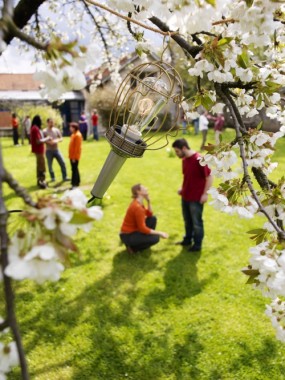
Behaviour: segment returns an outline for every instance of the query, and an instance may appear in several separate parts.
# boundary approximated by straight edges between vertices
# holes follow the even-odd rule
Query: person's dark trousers
[[[37,179],[37,185],[41,188],[46,188],[47,186],[45,180],[45,173],[46,169],[45,164],[44,154],[35,154],[36,156],[36,161]]]
[[[120,237],[123,243],[127,246],[131,247],[131,249],[135,252],[144,250],[158,243],[159,241],[159,235],[145,234],[144,234],[140,232],[134,232],[132,233],[122,233],[121,232]],[[155,229],[157,221],[156,216],[146,217],[146,224],[149,228],[154,229]]]
[[[13,128],[13,141],[14,145],[18,145],[18,140],[19,136],[18,134],[18,130],[17,128]]]
[[[193,120],[194,130],[195,135],[197,135],[199,132],[199,118]]]
[[[185,235],[183,241],[188,244],[191,245],[194,240],[194,247],[201,250],[204,234],[204,229],[202,216],[203,212],[203,206],[200,202],[196,202],[186,201],[182,199],[182,210],[185,228]]]
[[[71,182],[72,187],[76,187],[80,185],[80,176],[78,168],[79,162],[78,160],[70,160],[72,173]]]
[[[62,178],[64,181],[67,177],[67,175],[65,163],[61,153],[59,150],[46,150],[46,155],[48,166],[49,171],[51,179],[53,180],[55,179],[55,175],[52,167],[53,159],[55,158],[57,161],[61,169],[62,174]]]
[[[98,132],[98,127],[97,126],[93,126],[93,136],[96,141],[100,140],[99,139]]]
[[[88,140],[87,139],[87,131],[82,131],[81,133],[84,141]]]

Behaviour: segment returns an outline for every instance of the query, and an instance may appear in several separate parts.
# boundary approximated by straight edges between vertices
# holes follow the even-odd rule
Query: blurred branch
[[[23,199],[25,203],[26,204],[32,207],[36,207],[37,205],[32,199],[25,188],[19,185],[17,181],[12,177],[12,175],[3,168],[3,170],[2,181],[7,183],[9,186],[9,187],[13,189],[16,194],[17,195]]]
[[[21,29],[27,24],[30,19],[37,11],[41,4],[42,4],[47,0],[32,0],[34,1],[26,0],[20,0],[17,5],[13,10],[13,14],[9,13],[9,16],[12,17],[12,20],[17,29]],[[12,34],[10,30],[7,30],[5,34],[4,40],[6,44],[10,44],[11,40],[16,36]],[[7,0],[6,3],[10,5],[10,4],[14,2],[11,0]],[[3,14],[2,14],[2,18],[1,23],[5,15]]]
[[[8,324],[12,331],[16,344],[20,362],[22,377],[23,380],[29,380],[29,377],[26,359],[22,344],[21,337],[18,326],[15,313],[14,298],[14,293],[12,288],[11,279],[5,275],[5,269],[8,264],[8,243],[7,224],[8,214],[4,203],[3,196],[3,191],[2,186],[5,175],[5,170],[3,166],[1,146],[0,148],[0,259],[3,275],[4,296],[6,305],[7,321],[4,322],[4,325]]]

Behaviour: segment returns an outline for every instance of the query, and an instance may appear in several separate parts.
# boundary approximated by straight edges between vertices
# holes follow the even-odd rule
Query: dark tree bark
[[[18,28],[21,29],[25,26],[30,19],[37,11],[40,6],[41,5],[46,1],[44,0],[20,0],[14,10],[13,21]],[[11,42],[14,37],[13,33],[9,33],[9,32],[5,35],[4,40],[7,45]]]

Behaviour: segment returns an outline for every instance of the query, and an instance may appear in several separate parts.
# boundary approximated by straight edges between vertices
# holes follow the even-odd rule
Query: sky
[[[24,51],[24,49],[19,50],[16,46],[16,41],[14,40],[6,49],[0,57],[0,73],[33,73],[37,71],[45,69],[45,63],[41,62],[37,64],[33,63],[34,57],[33,49],[28,49],[31,51]],[[161,44],[161,38],[155,33],[146,30],[145,33],[146,38],[150,39],[156,44]],[[40,7],[40,12],[43,12],[45,15],[49,13],[48,9],[45,4]],[[56,26],[62,28],[62,23],[60,23]],[[101,61],[98,56],[98,65],[100,65]],[[63,29],[66,29],[66,25],[63,25]],[[3,1],[0,0],[0,9],[1,7],[1,2]],[[51,12],[50,15],[55,16]]]
[[[36,71],[45,68],[43,63],[36,64],[32,64],[33,56],[32,52],[22,52],[20,53],[18,49],[14,46],[10,45],[4,52],[0,58],[0,73],[33,73]]]

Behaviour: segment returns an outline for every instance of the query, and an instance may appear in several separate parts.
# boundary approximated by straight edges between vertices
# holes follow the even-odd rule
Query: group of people
[[[51,181],[55,181],[55,174],[53,170],[53,160],[55,159],[58,163],[61,169],[62,177],[62,181],[71,181],[72,188],[76,187],[80,185],[80,176],[78,166],[81,154],[82,136],[80,132],[78,123],[70,123],[70,130],[71,134],[69,146],[69,157],[71,166],[72,178],[68,178],[64,159],[58,147],[58,143],[62,142],[62,136],[60,130],[54,126],[54,122],[52,118],[47,118],[47,127],[42,131],[42,121],[40,115],[35,115],[31,123],[30,140],[32,151],[36,157],[36,165],[37,185],[43,189],[47,187],[45,172],[46,172],[45,155],[47,160]]]
[[[87,140],[88,128],[88,122],[84,111],[83,111],[78,122],[73,122],[68,125],[71,133],[71,137],[69,147],[69,155],[72,177],[68,179],[66,165],[63,157],[57,145],[62,141],[62,135],[60,130],[55,127],[53,118],[47,118],[47,127],[43,130],[41,117],[37,115],[31,120],[30,116],[26,115],[23,121],[22,130],[32,147],[32,152],[36,155],[37,185],[41,188],[47,188],[45,171],[46,172],[45,156],[46,158],[51,182],[55,181],[55,174],[53,168],[53,159],[57,161],[60,167],[62,176],[62,181],[71,181],[72,187],[77,187],[80,183],[79,163],[81,152],[82,140]],[[16,113],[12,113],[11,119],[13,142],[15,146],[19,146],[19,128],[20,124]],[[94,109],[91,117],[93,129],[93,136],[96,141],[99,141],[98,124],[98,111]]]
[[[19,146],[19,129],[20,123],[16,113],[12,113],[11,123],[12,127],[13,142],[15,146]],[[86,115],[84,111],[82,111],[80,117],[78,121],[79,125],[79,130],[83,138],[83,140],[87,140],[88,130],[88,121]],[[98,124],[98,114],[96,109],[94,109],[91,116],[92,126],[92,131],[94,140],[99,141]],[[26,115],[23,121],[23,131],[30,144],[30,135],[31,131],[32,123],[30,116]]]
[[[181,199],[182,213],[184,221],[185,234],[182,240],[176,243],[188,248],[188,251],[193,252],[201,251],[204,236],[203,209],[204,205],[208,198],[207,193],[212,184],[213,180],[210,169],[206,166],[201,166],[199,160],[200,154],[192,150],[185,139],[181,138],[174,141],[172,145],[176,154],[182,161],[182,166],[183,180],[182,187],[177,191]],[[121,227],[120,238],[125,245],[129,253],[134,253],[146,249],[159,242],[159,238],[168,238],[168,233],[155,230],[156,226],[157,220],[153,213],[149,195],[146,187],[141,184],[136,184],[131,189],[133,200],[128,208]]]
[[[81,114],[79,121],[79,125],[80,133],[82,134],[83,140],[87,140],[88,128],[88,121],[84,111],[82,111]],[[92,126],[93,136],[94,140],[98,141],[99,140],[98,127],[98,114],[96,109],[94,109],[91,116]]]
[[[193,122],[195,135],[197,135],[200,130],[202,137],[202,141],[201,145],[200,150],[204,149],[206,143],[209,124],[210,120],[214,122],[215,141],[216,145],[220,143],[220,136],[222,132],[224,127],[225,121],[224,115],[221,113],[217,114],[217,116],[214,116],[208,113],[209,112],[204,112],[197,118],[191,121]],[[187,119],[185,113],[182,118],[182,128],[183,134],[186,134],[187,124]]]
[[[203,208],[208,197],[207,193],[213,182],[210,169],[206,166],[200,166],[200,154],[192,150],[183,137],[174,141],[172,146],[176,154],[182,161],[182,168],[183,178],[182,187],[177,191],[181,199],[182,214],[184,220],[185,234],[182,240],[177,243],[188,248],[189,252],[196,252],[201,250],[204,236],[203,213]],[[167,233],[156,229],[157,220],[153,213],[152,207],[147,188],[141,184],[136,184],[131,189],[132,201],[128,208],[121,227],[120,236],[129,253],[134,253],[148,248],[158,243],[161,238],[169,238]],[[37,184],[41,188],[47,188],[45,173],[46,169],[45,162],[45,155],[51,180],[55,182],[55,174],[53,168],[53,159],[57,161],[60,167],[63,181],[70,181],[68,177],[65,162],[58,145],[62,140],[61,131],[55,127],[52,117],[47,119],[47,127],[42,130],[42,121],[40,116],[36,114],[30,124],[29,135],[32,151],[36,157]],[[80,183],[80,176],[78,167],[81,154],[83,136],[81,130],[81,123],[71,122],[70,127],[69,157],[72,175],[71,180],[71,188],[78,187]],[[220,114],[215,118],[206,114],[200,116],[202,128],[201,133],[207,125],[210,118],[214,119],[217,126],[217,131],[221,131],[218,124],[222,124]],[[94,137],[97,132],[98,115],[94,120]],[[13,133],[13,137],[17,144],[17,133]],[[204,146],[205,135],[203,133],[203,140],[202,145]],[[17,130],[16,121],[14,130]],[[93,115],[97,115],[96,110]]]

